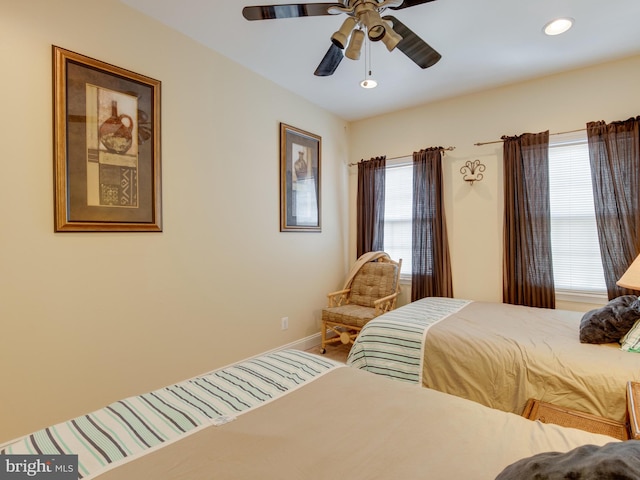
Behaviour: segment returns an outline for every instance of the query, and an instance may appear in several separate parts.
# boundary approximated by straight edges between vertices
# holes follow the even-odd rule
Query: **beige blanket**
[[[132,479],[174,480],[255,479],[325,480],[330,478],[371,480],[456,479],[493,479],[507,465],[521,458],[545,451],[566,451],[583,444],[601,445],[615,440],[607,437],[530,421],[516,415],[486,408],[476,403],[354,369],[345,367],[336,369],[284,397],[241,415],[231,423],[210,427],[99,476],[99,480]]]
[[[359,257],[351,268],[343,287],[345,290],[351,287],[352,282],[354,278],[363,265],[369,262],[376,260],[380,258],[389,258],[389,255],[387,253],[380,251],[374,251],[365,253]]]
[[[500,410],[521,413],[528,398],[536,398],[540,400],[621,421],[625,418],[625,387],[628,380],[640,381],[640,354],[620,351],[617,344],[592,345],[579,343],[579,325],[582,313],[534,308],[495,303],[473,302],[431,327],[425,339],[424,354],[423,385],[463,397]]]

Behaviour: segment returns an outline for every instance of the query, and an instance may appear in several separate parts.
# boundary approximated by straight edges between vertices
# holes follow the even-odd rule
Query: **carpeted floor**
[[[351,345],[346,345],[341,344],[334,346],[327,346],[324,356],[333,360],[345,363],[351,347]],[[307,350],[310,354],[311,353],[322,355],[320,351],[320,347],[319,345],[315,347]]]

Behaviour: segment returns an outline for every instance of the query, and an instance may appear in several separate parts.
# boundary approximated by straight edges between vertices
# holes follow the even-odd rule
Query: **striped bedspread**
[[[267,403],[340,366],[337,362],[296,350],[282,350],[257,357],[152,392],[118,401],[92,413],[49,427],[17,440],[0,450],[0,454],[78,454],[78,478],[89,479],[122,463],[166,445],[200,429],[234,420],[236,416]]]
[[[422,381],[423,350],[424,340],[429,327],[469,304],[468,300],[455,299],[440,297],[429,297],[411,303],[377,317],[366,324],[356,339],[347,359],[348,365],[392,378],[421,385]]]

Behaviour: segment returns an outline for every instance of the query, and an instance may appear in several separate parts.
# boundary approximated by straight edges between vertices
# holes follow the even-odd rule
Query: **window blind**
[[[597,233],[587,139],[585,131],[553,136],[549,148],[549,166],[552,250],[555,288],[558,293],[597,294],[606,293],[606,289]]]
[[[387,162],[385,185],[385,203],[384,250],[393,260],[403,259],[401,273],[403,277],[411,275],[412,241],[412,217],[413,177],[413,166],[411,156]]]

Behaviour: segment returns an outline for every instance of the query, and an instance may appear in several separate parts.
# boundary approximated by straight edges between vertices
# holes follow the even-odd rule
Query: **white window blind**
[[[555,289],[558,294],[599,295],[606,293],[606,289],[597,233],[586,131],[553,136],[550,140],[549,159],[551,225],[551,236]]]
[[[385,213],[384,236],[384,250],[394,260],[403,259],[401,274],[405,278],[411,275],[412,231],[412,207],[413,185],[413,167],[410,156],[392,161],[387,161],[385,185]]]

